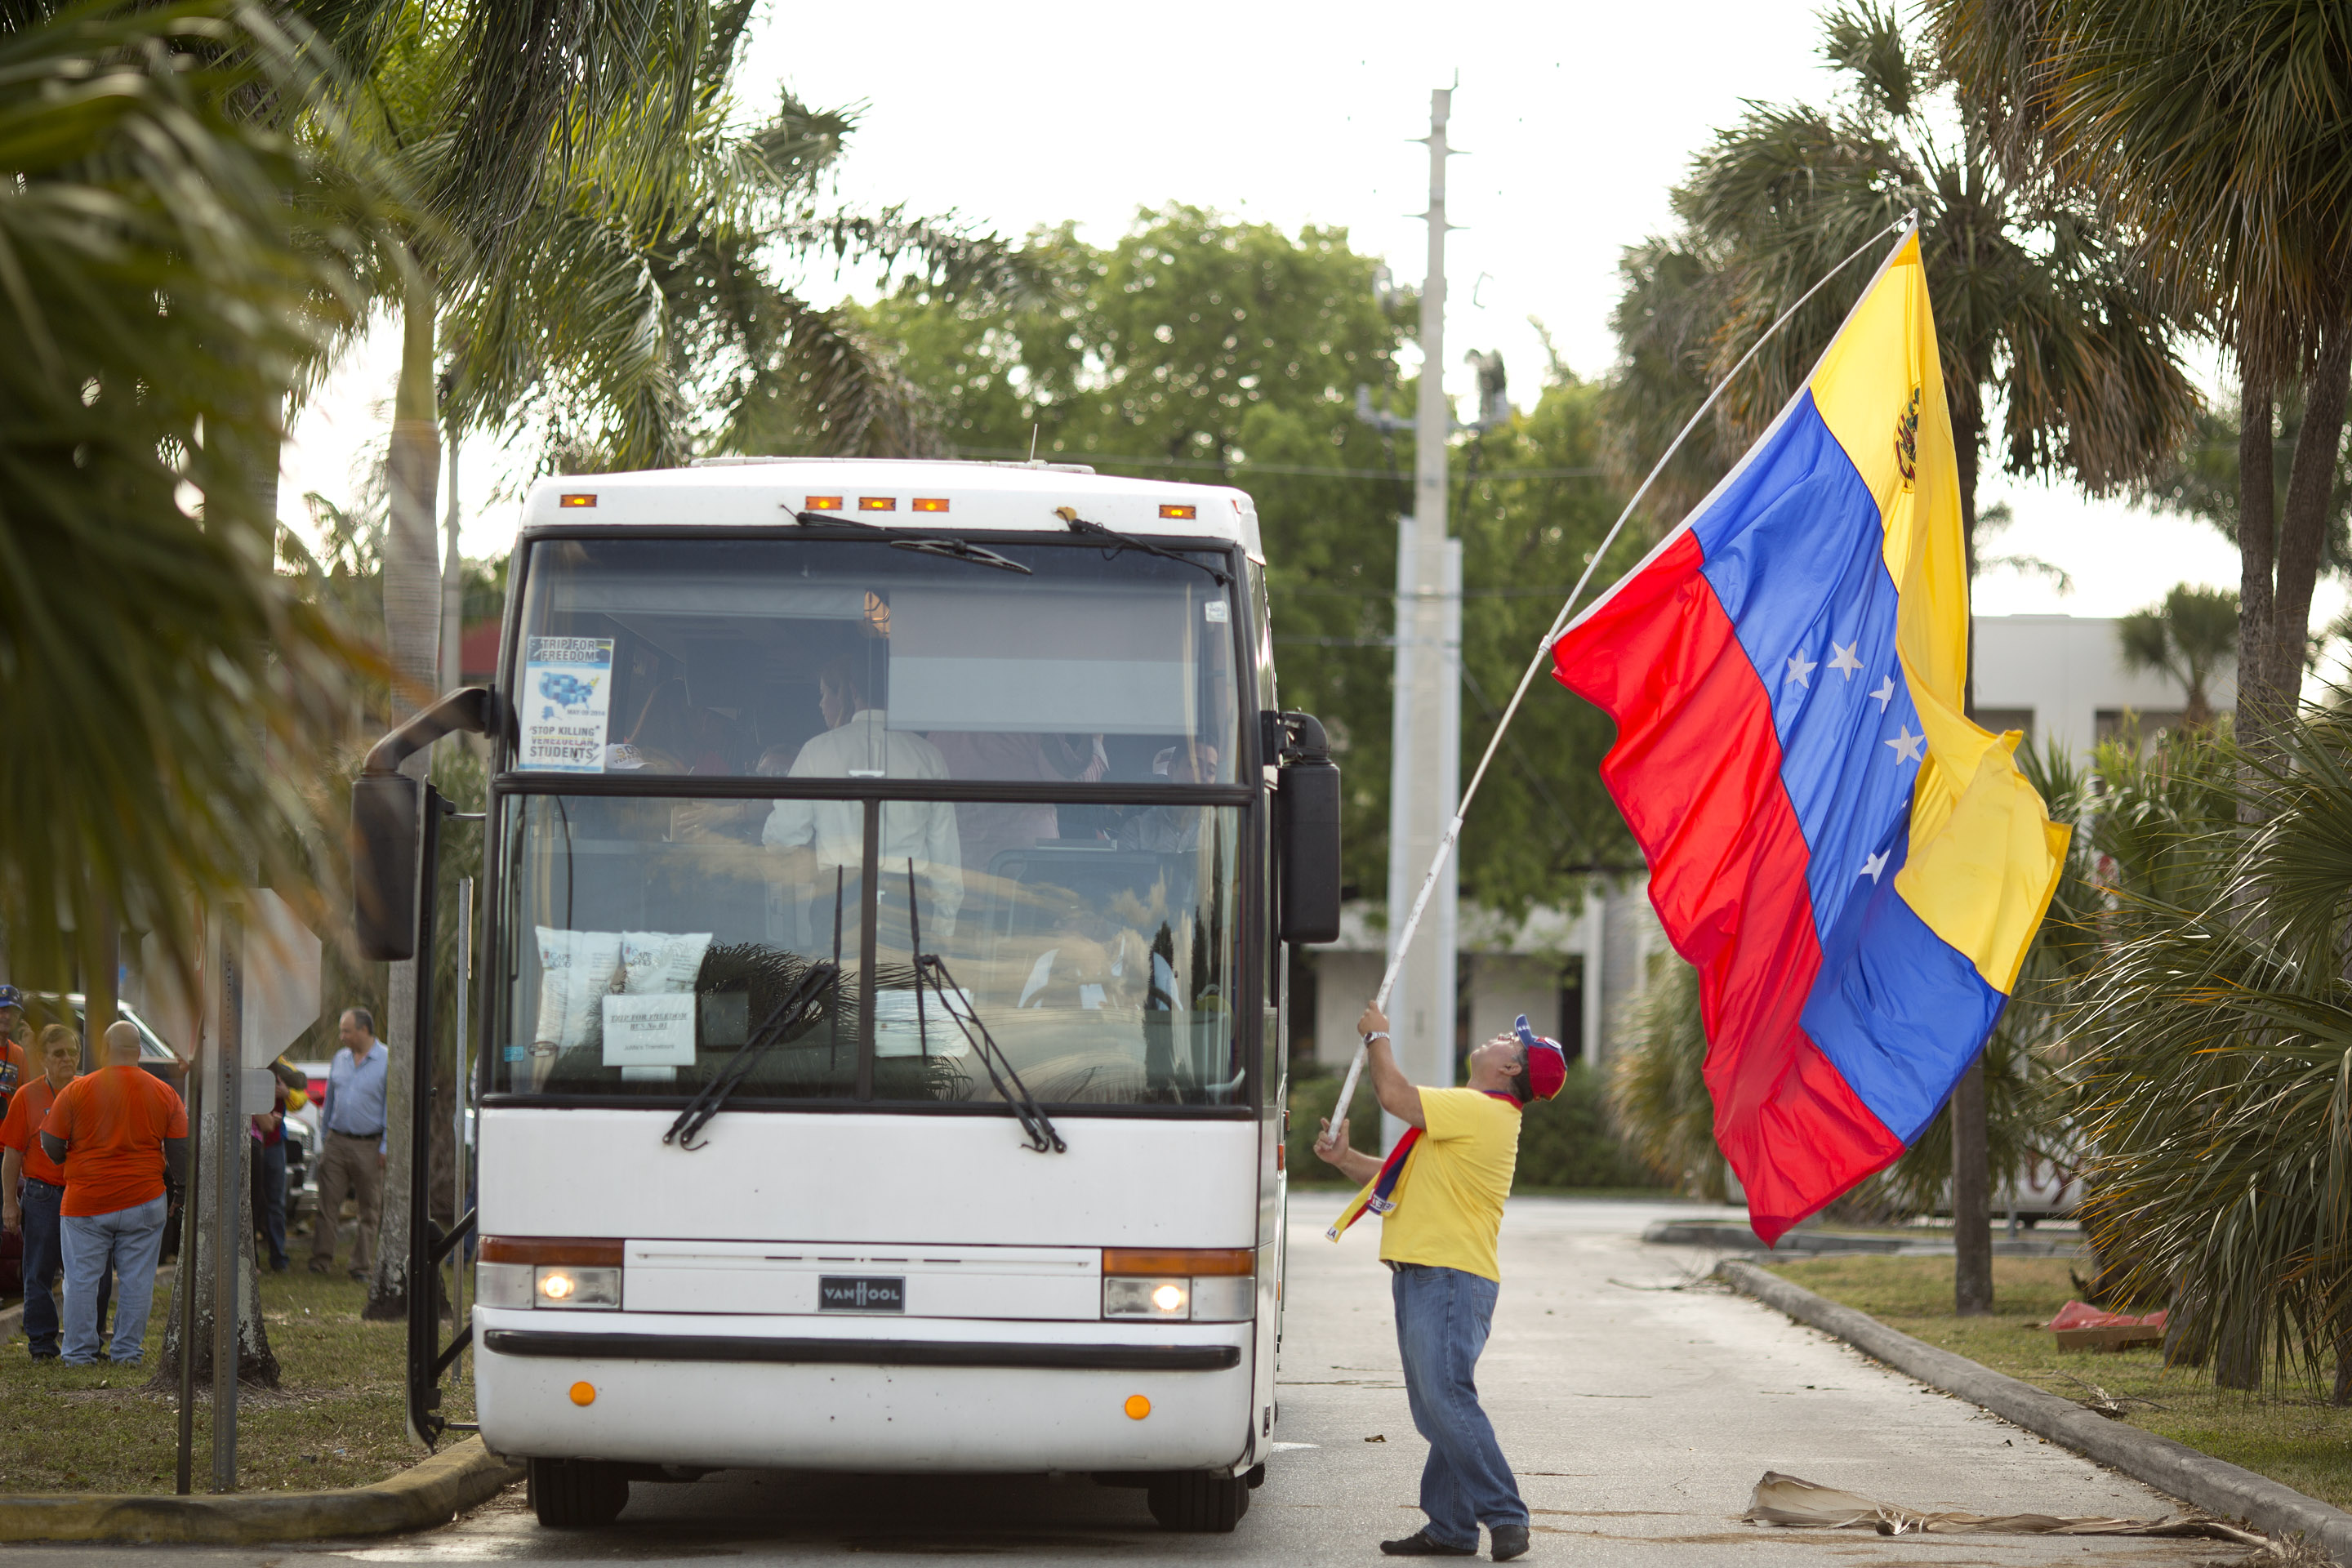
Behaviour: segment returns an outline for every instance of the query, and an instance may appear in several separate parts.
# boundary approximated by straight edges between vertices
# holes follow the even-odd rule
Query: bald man
[[[110,1266],[115,1271],[115,1329],[108,1356],[116,1365],[137,1364],[141,1358],[167,1208],[165,1178],[184,1183],[189,1130],[184,1107],[175,1091],[140,1068],[141,1037],[134,1025],[117,1021],[105,1033],[105,1065],[60,1089],[39,1131],[44,1152],[66,1175],[60,1223],[66,1281],[63,1363],[90,1365],[98,1360],[99,1288]]]

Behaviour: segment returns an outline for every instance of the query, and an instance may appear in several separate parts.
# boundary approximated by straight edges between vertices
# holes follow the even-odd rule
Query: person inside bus
[[[1165,854],[1188,854],[1196,849],[1207,808],[1192,805],[1154,805],[1127,816],[1118,829],[1118,843],[1122,849]],[[1218,756],[1215,747],[1189,740],[1158,752],[1152,768],[1155,776],[1172,784],[1195,784],[1215,780]]]
[[[828,729],[804,744],[790,768],[791,778],[877,778],[944,780],[950,774],[939,750],[919,735],[887,728],[886,709],[870,704],[864,660],[852,653],[830,659],[820,671],[820,703]],[[962,858],[954,806],[949,803],[890,801],[880,811],[880,859],[885,870],[911,862],[929,892],[921,915],[926,952],[951,933],[963,897]],[[768,848],[783,852],[785,872],[794,882],[813,886],[830,903],[836,868],[856,879],[862,869],[864,807],[860,801],[789,800],[776,801],[761,836]],[[882,882],[885,907],[903,908],[904,895],[886,875]],[[903,947],[905,915],[895,920]]]

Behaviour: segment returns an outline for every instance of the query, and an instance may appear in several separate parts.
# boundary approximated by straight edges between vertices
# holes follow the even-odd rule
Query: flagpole
[[[1592,554],[1516,687],[1439,842],[1428,871],[1396,941],[1371,1005],[1384,1012],[1401,965],[1482,781],[1507,728],[1538,671],[1543,668],[1590,580],[1655,479],[1717,400],[1761,350],[1810,300],[1851,264],[1871,251],[1889,232],[1916,230],[1918,212],[1915,209],[1874,233],[1782,312],[1713,389],[1659,458]],[[1336,1100],[1331,1118],[1334,1126],[1347,1114],[1366,1058],[1369,1039],[1360,1042]]]

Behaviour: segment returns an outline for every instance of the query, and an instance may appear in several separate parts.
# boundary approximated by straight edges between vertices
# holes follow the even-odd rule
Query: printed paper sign
[[[523,770],[604,773],[609,716],[614,641],[611,638],[533,637],[527,638],[526,663],[520,696],[521,753],[520,765]]]
[[[603,1065],[608,1067],[673,1067],[692,1065],[695,1059],[695,1026],[696,997],[691,994],[616,994],[604,996]]]
[[[874,998],[876,1057],[961,1057],[969,1052],[971,1045],[935,993],[924,994],[919,1014],[915,990],[882,990]],[[953,994],[967,1011],[972,1002],[970,994],[958,988]]]

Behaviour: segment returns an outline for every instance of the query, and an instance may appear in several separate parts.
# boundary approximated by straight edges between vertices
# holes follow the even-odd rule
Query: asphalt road
[[[1502,1302],[1478,1381],[1535,1517],[1531,1563],[1685,1567],[1722,1564],[2181,1565],[2236,1562],[2240,1552],[2210,1542],[2052,1537],[1898,1537],[1752,1527],[1738,1521],[1755,1480],[1769,1468],[1916,1508],[2156,1518],[2174,1510],[2171,1500],[1964,1404],[1867,1363],[1843,1345],[1699,1280],[1711,1255],[1638,1242],[1644,1223],[1688,1206],[1577,1200],[1515,1200],[1505,1226]],[[1156,1531],[1137,1491],[1099,1488],[1085,1478],[919,1479],[731,1472],[688,1485],[637,1485],[622,1520],[603,1531],[557,1534],[536,1527],[518,1489],[444,1531],[389,1542],[253,1552],[12,1548],[11,1565],[172,1559],[191,1565],[272,1565],[331,1555],[379,1563],[651,1563],[709,1559],[1014,1557],[1128,1564],[1210,1561],[1361,1565],[1381,1561],[1375,1542],[1419,1527],[1413,1502],[1423,1451],[1407,1415],[1381,1269],[1370,1224],[1335,1247],[1320,1233],[1339,1198],[1316,1193],[1295,1204],[1278,1453],[1242,1525],[1230,1536],[1170,1536]]]

